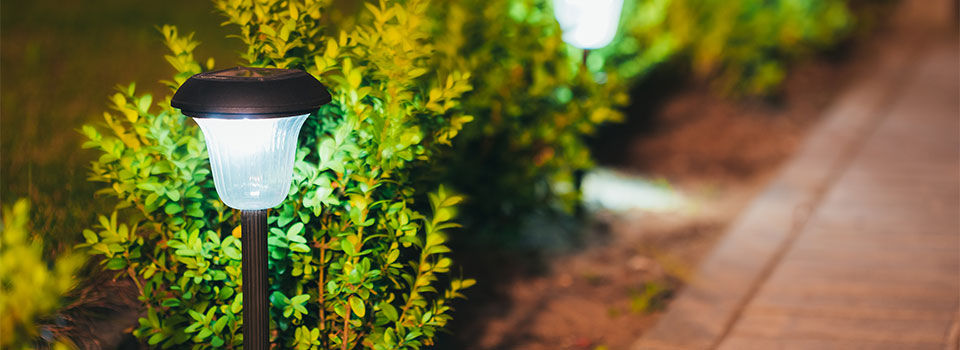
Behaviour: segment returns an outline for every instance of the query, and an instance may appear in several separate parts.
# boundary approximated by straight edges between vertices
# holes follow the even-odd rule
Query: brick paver
[[[705,261],[695,277],[657,324],[637,342],[636,349],[942,349],[957,346],[960,300],[960,87],[956,36],[945,40],[919,41],[887,52],[875,72],[854,83],[811,133],[803,147],[772,184],[751,204]]]
[[[960,155],[958,97],[958,59],[956,45],[935,47],[919,59],[908,82],[889,110],[888,114],[825,197],[779,264],[742,312],[728,335],[720,344],[720,349],[767,348],[766,344],[788,347],[798,341],[823,341],[819,348],[850,348],[852,344],[886,344],[892,348],[944,349],[960,303],[960,237],[957,220],[960,213]]]

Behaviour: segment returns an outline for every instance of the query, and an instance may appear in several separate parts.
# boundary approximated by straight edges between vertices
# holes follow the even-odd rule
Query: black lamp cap
[[[285,117],[310,113],[315,111],[321,106],[331,101],[331,96],[324,85],[308,73],[297,69],[259,68],[235,67],[229,69],[207,72],[194,75],[181,85],[172,98],[171,106],[180,109],[184,115],[201,118],[248,119]]]

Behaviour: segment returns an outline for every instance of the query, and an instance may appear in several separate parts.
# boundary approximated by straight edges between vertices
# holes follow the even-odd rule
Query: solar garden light
[[[623,0],[554,0],[554,14],[563,32],[562,40],[573,46],[584,50],[584,61],[589,50],[602,48],[610,43],[616,34],[623,5]]]
[[[221,200],[229,207],[241,210],[243,321],[244,350],[266,350],[269,346],[269,314],[267,296],[267,210],[281,203],[286,197],[291,186],[293,165],[299,130],[310,114],[332,99],[324,85],[302,70],[236,67],[224,70],[197,74],[188,79],[174,94],[170,104],[196,121],[204,134],[216,190]]]

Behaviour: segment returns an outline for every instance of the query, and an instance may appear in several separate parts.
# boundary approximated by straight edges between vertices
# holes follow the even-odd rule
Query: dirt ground
[[[579,248],[544,258],[505,256],[469,256],[460,260],[466,266],[463,274],[478,278],[478,287],[469,293],[470,302],[460,302],[451,332],[438,343],[441,349],[626,349],[655,322],[673,294],[680,288],[741,209],[759,192],[801,142],[806,131],[814,124],[852,75],[869,73],[872,49],[881,42],[883,33],[875,33],[871,38],[847,46],[846,51],[835,52],[794,67],[778,98],[765,100],[731,99],[719,97],[695,82],[675,87],[662,106],[643,106],[629,110],[627,125],[613,127],[600,135],[593,148],[602,165],[622,173],[667,181],[686,201],[682,208],[666,211],[594,211]]]

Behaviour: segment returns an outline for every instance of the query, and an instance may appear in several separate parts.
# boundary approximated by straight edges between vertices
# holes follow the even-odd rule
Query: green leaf
[[[354,246],[349,240],[345,239],[341,239],[341,248],[345,253],[346,254],[352,256],[356,255],[356,252]]]
[[[383,301],[379,306],[383,314],[388,320],[393,321],[398,321],[398,313],[395,307],[389,303]]]
[[[227,286],[226,286],[221,289],[218,297],[223,300],[226,300],[230,298],[235,292],[234,288]]]
[[[169,215],[173,215],[179,213],[183,211],[183,209],[179,204],[175,203],[169,203],[164,206],[164,212]]]
[[[139,183],[135,186],[139,189],[146,190],[144,191],[158,192],[162,191],[164,189],[163,186],[158,183],[154,182],[146,182],[142,183]]]
[[[175,201],[179,201],[181,197],[180,192],[176,190],[170,189],[166,189],[166,194],[170,200]]]
[[[306,245],[301,243],[291,243],[289,247],[292,251],[302,253],[306,253],[310,252],[310,248]]]
[[[113,270],[119,270],[125,268],[127,265],[126,261],[118,257],[116,257],[109,260],[108,261],[106,265],[107,268]]]
[[[187,309],[188,313],[194,320],[203,322],[203,314],[191,309]]]
[[[349,303],[352,310],[354,314],[361,318],[365,316],[365,306],[362,300],[354,295],[349,296]]]
[[[432,311],[428,311],[423,315],[421,319],[421,323],[426,323],[433,317],[433,313]]]
[[[270,296],[270,301],[274,304],[280,306],[286,306],[290,304],[290,299],[285,296],[282,292],[278,291],[274,291]]]
[[[232,313],[237,314],[241,312],[242,310],[242,293],[237,293],[237,296],[235,297],[230,309]]]
[[[141,97],[138,102],[138,108],[141,114],[146,114],[152,102],[152,96],[148,94],[146,94]]]
[[[197,339],[201,340],[205,339],[211,335],[212,335],[212,331],[208,328],[205,328],[201,329],[197,336]]]
[[[239,250],[231,246],[230,246],[223,248],[222,253],[231,259],[236,260],[241,260],[242,258],[241,254]]]
[[[307,311],[303,304],[293,304],[292,306],[295,312],[296,312],[296,316],[298,319],[302,317],[300,316],[307,313]]]
[[[150,308],[148,312],[148,316],[147,319],[150,325],[156,328],[162,327],[155,309],[154,308]]]
[[[156,345],[158,344],[166,338],[166,334],[162,333],[154,333],[148,340],[148,344],[151,345]]]
[[[210,344],[215,348],[219,348],[226,342],[219,336],[215,336],[211,339]]]
[[[113,255],[113,254],[110,250],[107,244],[103,243],[96,243],[91,247],[95,252],[99,252],[103,254],[108,256],[108,257]]]
[[[300,243],[304,243],[306,242],[301,235],[304,231],[304,224],[299,222],[291,226],[288,230],[286,234],[287,239],[292,241],[296,241]]]
[[[330,280],[326,285],[327,293],[332,295],[336,295],[337,289],[338,286],[336,282],[332,280]]]
[[[309,300],[310,296],[309,294],[303,294],[294,297],[290,299],[291,303],[297,304],[301,304]]]
[[[278,217],[277,224],[279,227],[285,226],[290,223],[293,219],[293,218],[288,210],[283,210]]]
[[[198,218],[202,218],[203,216],[203,212],[200,208],[199,206],[194,206],[192,205],[187,209],[186,214],[192,217]],[[198,203],[193,203],[196,204],[200,204]]]
[[[88,229],[87,229],[83,231],[83,234],[86,240],[86,243],[90,244],[97,243],[99,239],[99,237],[92,231]]]
[[[384,341],[387,345],[391,345],[391,346],[395,344],[397,339],[396,334],[393,328],[387,328],[385,332],[384,333]]]
[[[392,249],[388,254],[386,263],[389,265],[396,261],[399,257],[400,253],[399,249]]]
[[[230,319],[226,316],[221,316],[221,317],[217,319],[217,321],[213,324],[212,329],[214,333],[220,333],[227,324],[229,320]]]

